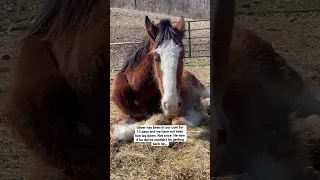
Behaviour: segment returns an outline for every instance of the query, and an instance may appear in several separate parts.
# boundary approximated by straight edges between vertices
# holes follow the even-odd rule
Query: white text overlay
[[[135,127],[134,142],[151,142],[152,147],[153,146],[169,146],[169,142],[186,142],[187,140],[187,126],[185,125],[136,125]]]

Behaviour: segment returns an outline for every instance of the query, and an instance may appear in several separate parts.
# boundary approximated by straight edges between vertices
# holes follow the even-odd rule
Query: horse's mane
[[[135,47],[133,53],[130,54],[126,59],[120,71],[120,72],[124,72],[127,69],[133,69],[139,65],[143,58],[147,53],[149,49],[150,43],[150,39],[146,39],[139,45],[137,49]],[[158,26],[159,28],[155,42],[156,47],[158,47],[163,41],[171,39],[175,39],[177,37],[177,33],[174,29],[169,19],[164,19],[159,22]]]
[[[139,64],[143,57],[144,56],[145,56],[149,48],[150,44],[150,40],[148,38],[141,43],[140,44],[136,49],[135,47],[133,53],[130,54],[126,59],[121,69],[120,68],[120,72],[124,72],[127,68],[134,68]]]
[[[95,8],[101,4],[102,0],[47,0],[44,4],[42,9],[38,15],[35,22],[32,25],[24,38],[31,36],[38,32],[40,29],[49,24],[51,24],[48,31],[48,36],[51,37],[56,36],[54,37],[59,37],[67,27],[70,27],[78,30],[78,31],[85,27],[90,20]]]

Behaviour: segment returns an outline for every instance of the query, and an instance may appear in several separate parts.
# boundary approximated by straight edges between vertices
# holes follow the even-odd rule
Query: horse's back
[[[232,36],[230,44],[230,53],[232,58],[230,59],[234,59],[233,55],[247,55],[255,52],[252,51],[262,50],[261,49],[265,51],[267,50],[269,51],[273,51],[273,49],[270,43],[264,40],[257,35],[253,32],[252,31],[237,25],[235,25],[232,32]]]

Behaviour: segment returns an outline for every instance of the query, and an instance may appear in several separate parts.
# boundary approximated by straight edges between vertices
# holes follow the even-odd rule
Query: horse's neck
[[[139,91],[144,88],[152,88],[157,89],[156,83],[154,79],[153,69],[152,65],[152,61],[144,60],[139,66],[134,69],[130,69],[126,71],[126,75],[129,83],[132,89],[138,91]]]
[[[131,88],[134,92],[135,99],[140,103],[144,103],[147,102],[152,99],[159,93],[159,89],[155,80],[154,79],[153,71],[152,66],[140,66],[133,70],[130,69],[125,72],[129,84]]]

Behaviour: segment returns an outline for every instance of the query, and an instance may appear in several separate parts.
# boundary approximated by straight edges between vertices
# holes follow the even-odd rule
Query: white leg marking
[[[209,98],[201,99],[201,103],[204,107],[205,108],[208,110],[210,107],[210,96]]]
[[[154,115],[150,117],[150,118],[145,121],[144,125],[170,125],[171,123],[172,122],[168,120],[164,115],[165,114],[154,114]]]
[[[210,98],[210,91],[208,91],[207,89],[203,91],[201,95],[201,98],[206,99],[206,98]]]
[[[113,125],[113,130],[112,134],[114,138],[119,139],[125,141],[132,141],[134,137],[135,129],[135,125],[137,124],[117,124]]]
[[[197,112],[193,110],[189,110],[191,111],[187,111],[187,115],[183,117],[187,120],[187,127],[189,128],[193,128],[199,126],[203,117],[202,113],[201,112]]]

